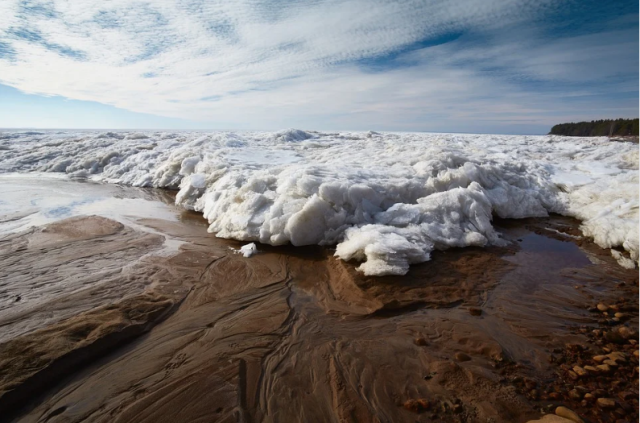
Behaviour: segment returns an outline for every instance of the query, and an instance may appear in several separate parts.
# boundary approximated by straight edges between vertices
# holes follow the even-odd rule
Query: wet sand
[[[36,422],[102,421],[106,422],[305,421],[399,422],[404,421],[527,422],[564,404],[590,421],[638,421],[637,377],[638,272],[621,268],[608,252],[579,237],[578,222],[561,217],[495,222],[510,244],[507,248],[457,249],[434,253],[432,261],[414,266],[405,277],[366,278],[354,270],[355,264],[334,259],[331,248],[259,247],[260,253],[248,259],[231,251],[242,243],[218,239],[206,232],[206,224],[198,214],[174,210],[178,218],[133,218],[123,223],[102,217],[72,217],[6,235],[0,240],[2,307],[0,311],[0,420]],[[627,361],[606,375],[572,379],[572,366],[582,365],[605,348],[623,351]],[[579,387],[616,400],[612,408],[604,408],[570,393]],[[625,313],[622,319],[595,310],[596,303],[610,304]],[[612,340],[601,335],[623,326],[634,332],[628,338]]]

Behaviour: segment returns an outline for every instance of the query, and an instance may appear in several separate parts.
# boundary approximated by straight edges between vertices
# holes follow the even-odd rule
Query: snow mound
[[[0,172],[62,172],[105,182],[179,190],[175,203],[185,208],[201,212],[209,223],[209,231],[220,237],[276,245],[336,245],[336,256],[344,260],[359,260],[359,270],[368,275],[406,274],[411,264],[427,261],[434,250],[471,246],[500,245],[504,242],[491,224],[492,217],[523,218],[558,213],[580,219],[582,232],[604,248],[624,248],[631,258],[611,252],[624,267],[638,262],[638,149],[633,144],[609,142],[606,138],[572,138],[553,136],[520,136],[355,132],[323,133],[292,129],[275,133],[255,132],[194,132],[148,133],[52,132],[32,133],[3,131],[0,141]]]
[[[301,130],[295,129],[288,129],[275,134],[274,137],[277,141],[284,142],[296,142],[303,141],[309,139],[313,137],[313,135],[307,132]]]

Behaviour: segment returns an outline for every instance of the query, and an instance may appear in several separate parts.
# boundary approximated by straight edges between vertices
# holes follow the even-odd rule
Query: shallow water
[[[40,226],[71,217],[87,215],[97,215],[109,218],[131,226],[137,226],[136,220],[143,218],[153,218],[171,221],[177,221],[180,211],[166,201],[161,201],[169,196],[161,190],[144,189],[108,184],[102,184],[84,181],[74,181],[67,178],[36,174],[31,175],[19,174],[0,174],[0,235],[8,233],[21,231],[33,226]]]

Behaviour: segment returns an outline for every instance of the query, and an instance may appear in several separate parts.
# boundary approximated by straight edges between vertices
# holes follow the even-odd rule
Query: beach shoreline
[[[81,302],[100,295],[63,294],[55,303],[73,302],[75,308],[45,321],[34,311],[13,319],[15,325],[22,321],[44,322],[43,328],[32,325],[0,345],[0,361],[7,370],[0,403],[13,412],[16,421],[170,421],[181,420],[252,421],[342,420],[347,421],[497,421],[526,422],[563,404],[586,416],[611,421],[619,410],[633,420],[638,404],[617,395],[633,389],[638,316],[637,298],[638,272],[621,268],[609,253],[581,236],[576,220],[559,216],[518,220],[493,220],[508,243],[505,247],[467,248],[433,252],[432,261],[412,266],[406,276],[366,277],[354,269],[357,264],[334,259],[332,248],[258,245],[259,253],[247,259],[233,252],[241,242],[220,239],[206,232],[207,223],[198,213],[176,211],[177,219],[135,218],[136,229],[105,217],[71,217],[11,236],[10,242],[24,247],[4,249],[15,267],[36,259],[48,271],[59,267],[75,249],[105,260],[105,251],[119,251],[119,245],[140,245],[139,259],[131,266],[132,250],[109,258],[120,269],[111,285],[121,289],[120,296],[103,296],[99,302]],[[628,357],[627,364],[595,380],[619,382],[604,393],[617,401],[610,411],[574,398],[576,388],[596,390],[592,376],[571,381],[566,365],[586,365],[587,351],[593,355],[613,346]],[[607,341],[603,334],[619,327],[630,328],[635,334],[619,343]],[[614,316],[588,310],[600,302],[617,308],[626,316],[613,323]],[[144,252],[163,251],[161,237],[177,241],[175,251],[153,255]],[[63,364],[95,344],[78,367]],[[9,279],[21,272],[6,265],[3,276]],[[122,281],[141,280],[131,292]],[[580,358],[568,353],[580,345]],[[35,343],[29,339],[68,341]],[[17,392],[13,398],[6,396],[7,388]],[[28,357],[21,368],[16,357]]]

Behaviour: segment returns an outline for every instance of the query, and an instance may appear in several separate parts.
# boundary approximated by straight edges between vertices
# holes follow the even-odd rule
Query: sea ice
[[[638,263],[638,147],[631,143],[610,142],[607,138],[573,138],[553,136],[520,136],[447,134],[354,132],[317,132],[292,129],[280,132],[69,132],[0,132],[0,172],[59,172],[111,183],[179,190],[175,202],[185,208],[202,212],[209,223],[209,231],[220,237],[278,245],[336,245],[336,257],[363,262],[358,269],[369,275],[405,274],[411,264],[429,260],[432,250],[470,246],[499,245],[504,242],[491,224],[492,217],[523,218],[558,213],[580,219],[582,232],[604,248],[621,247],[630,254],[622,264]]]

